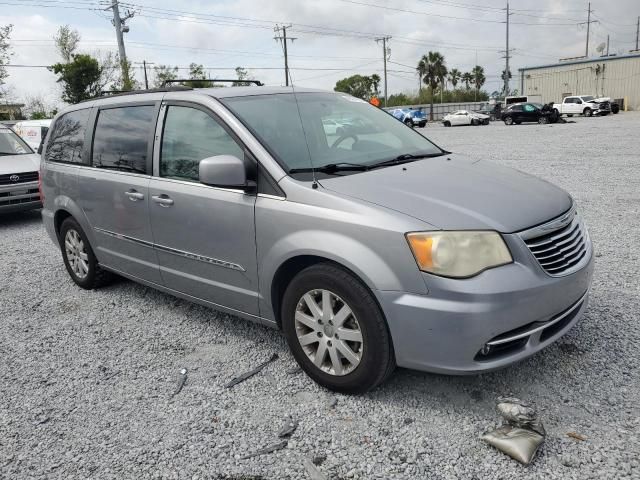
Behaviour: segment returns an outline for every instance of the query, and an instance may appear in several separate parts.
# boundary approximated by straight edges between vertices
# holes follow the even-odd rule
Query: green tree
[[[236,67],[235,70],[237,78],[240,81],[233,82],[232,86],[249,86],[252,84],[247,82],[243,82],[242,80],[248,80],[250,75],[248,71],[245,68],[241,67]]]
[[[57,63],[48,68],[58,76],[58,82],[63,84],[63,90],[62,99],[66,102],[74,104],[98,95],[101,89],[100,81],[102,76],[102,68],[97,60],[90,55],[82,54],[73,54],[69,63]]]
[[[447,71],[444,57],[438,52],[429,51],[428,54],[424,55],[419,62],[417,68],[418,72],[424,72],[423,77],[423,82],[430,87],[430,120],[433,121],[433,101],[434,93],[438,85],[444,86],[444,79],[447,75]]]
[[[478,93],[486,81],[486,77],[485,76],[483,67],[476,65],[471,72],[473,79],[472,83],[473,83],[475,87],[476,93]]]
[[[213,86],[212,82],[208,80],[204,68],[202,64],[191,63],[189,66],[189,79],[197,81],[190,82],[186,85],[195,88],[207,88]]]
[[[6,79],[9,75],[6,68],[12,54],[10,47],[9,39],[14,25],[10,24],[0,28],[0,98],[6,95],[3,87]]]
[[[470,90],[470,84],[474,83],[473,82],[473,76],[470,72],[466,72],[462,74],[461,79],[462,81],[465,85],[466,90]]]
[[[154,88],[161,88],[166,80],[174,80],[178,78],[178,67],[176,66],[172,67],[167,65],[158,65],[154,67]]]
[[[360,75],[356,74],[356,75],[339,80],[334,87],[334,91],[346,93],[358,98],[369,101],[373,97],[379,95],[379,85],[381,80],[379,75],[375,74],[368,76]]]
[[[72,55],[75,54],[81,37],[77,30],[71,29],[69,25],[64,25],[59,27],[57,32],[53,38],[58,52],[65,63],[69,63],[72,59]]]
[[[452,68],[449,72],[448,76],[452,86],[454,90],[456,89],[457,85],[460,80],[462,76],[462,73],[456,68]]]

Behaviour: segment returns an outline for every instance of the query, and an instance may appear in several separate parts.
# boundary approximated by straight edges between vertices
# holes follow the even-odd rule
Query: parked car
[[[79,288],[97,289],[114,273],[191,301],[283,330],[295,359],[309,376],[324,387],[343,392],[364,392],[383,382],[397,366],[456,375],[490,371],[527,358],[560,338],[578,321],[586,307],[593,269],[592,244],[581,216],[570,194],[544,180],[487,162],[448,152],[368,103],[341,93],[274,87],[232,87],[141,92],[96,99],[71,106],[56,117],[43,148],[44,226],[61,251],[66,270]],[[354,126],[337,138],[326,134],[322,118],[352,118]]]
[[[13,130],[35,151],[37,151],[42,141],[46,136],[46,134],[51,123],[51,119],[45,120],[33,120],[19,121],[13,126]]]
[[[519,124],[526,122],[534,122],[542,124],[550,123],[552,114],[554,112],[543,110],[543,105],[530,103],[516,103],[508,106],[501,114],[501,118],[506,125]]]
[[[502,102],[497,102],[493,104],[486,102],[480,105],[478,109],[475,110],[475,113],[477,113],[489,116],[490,121],[494,121],[500,118],[501,113],[502,109]]]
[[[390,114],[407,125],[411,127],[415,127],[417,126],[421,128],[425,127],[427,122],[427,118],[424,112],[416,109],[394,109],[389,111]]]
[[[40,158],[32,150],[15,132],[4,126],[0,125],[0,213],[40,208],[41,204],[38,186]]]
[[[443,117],[442,124],[446,127],[464,125],[489,125],[490,120],[490,116],[481,113],[471,112],[464,110],[459,110],[453,113],[449,113]]]
[[[611,99],[607,97],[597,98],[591,95],[566,96],[561,103],[552,105],[558,115],[568,115],[566,116],[581,115],[588,116],[599,115],[604,116],[611,113]]]

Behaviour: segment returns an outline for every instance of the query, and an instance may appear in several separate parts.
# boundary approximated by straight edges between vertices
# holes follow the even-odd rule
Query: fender
[[[54,220],[59,211],[63,210],[72,215],[74,219],[78,222],[89,240],[91,245],[96,245],[96,241],[93,229],[89,221],[84,212],[72,199],[65,195],[59,195],[55,197],[54,206]],[[98,259],[98,261],[101,261],[98,251],[94,250],[94,253]]]

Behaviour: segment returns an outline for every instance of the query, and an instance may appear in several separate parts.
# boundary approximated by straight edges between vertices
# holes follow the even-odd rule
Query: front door
[[[199,182],[198,167],[200,160],[217,155],[232,155],[246,160],[249,167],[255,168],[239,142],[212,112],[192,104],[169,102],[161,108],[161,123],[158,127],[156,145],[160,144],[153,176],[149,185],[151,225],[163,283],[169,288],[232,309],[254,315],[258,315],[258,289],[254,217],[255,195],[238,190],[210,187]]]
[[[148,188],[152,164],[151,160],[152,142],[159,105],[150,104],[102,108],[98,110],[94,137],[92,145],[91,166],[80,169],[78,175],[79,203],[93,229],[96,240],[95,251],[100,262],[121,272],[155,283],[161,283],[156,255],[153,249],[149,212],[149,201]]]

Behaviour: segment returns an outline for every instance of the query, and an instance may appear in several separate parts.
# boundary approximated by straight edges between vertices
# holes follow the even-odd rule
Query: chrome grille
[[[38,180],[38,171],[32,172],[25,172],[14,174],[6,174],[0,175],[0,185],[8,185],[24,183],[36,181]],[[15,179],[17,176],[17,180]]]
[[[579,267],[580,263],[589,254],[587,238],[587,233],[580,217],[573,211],[571,215],[571,220],[568,224],[559,227],[550,232],[535,236],[523,235],[526,244],[543,269],[552,276],[560,276],[570,273]],[[538,227],[537,231],[544,231],[544,227]]]

